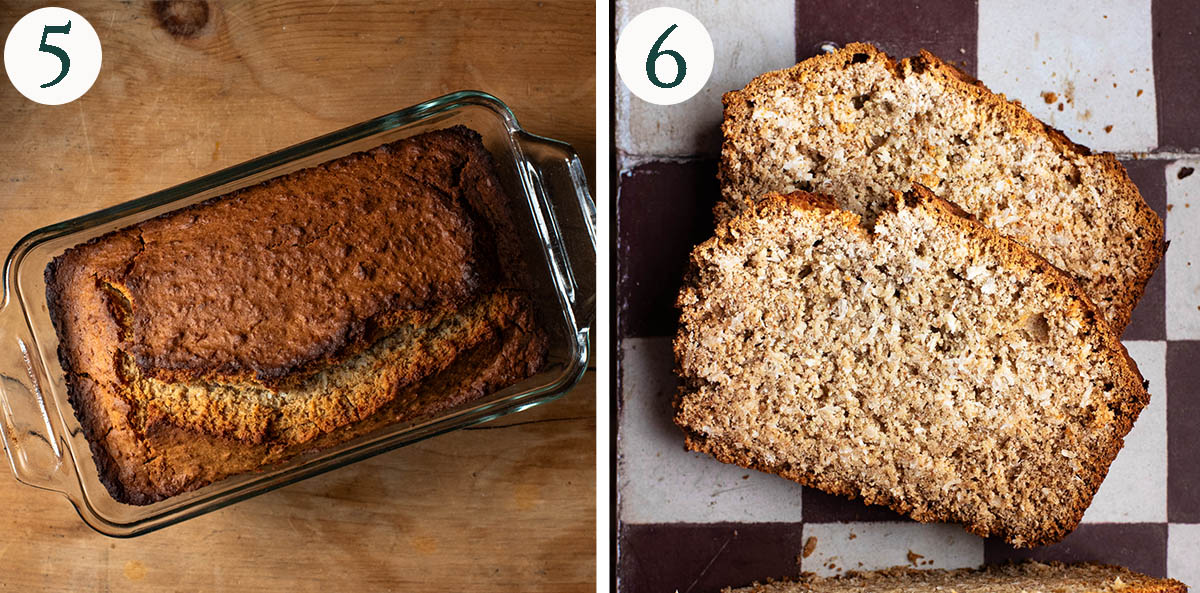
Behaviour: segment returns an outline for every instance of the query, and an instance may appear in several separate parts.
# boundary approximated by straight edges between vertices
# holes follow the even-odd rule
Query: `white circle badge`
[[[645,101],[660,105],[673,105],[689,99],[702,89],[711,75],[714,59],[714,49],[710,35],[702,23],[688,12],[676,8],[660,7],[640,13],[623,28],[617,38],[616,55],[617,69],[621,79],[633,94]]]
[[[9,33],[4,48],[4,64],[7,75],[16,89],[28,99],[45,105],[60,105],[77,99],[89,90],[99,74],[102,58],[100,41],[94,29],[86,19],[71,10],[55,7],[48,7],[35,10],[21,18]]]

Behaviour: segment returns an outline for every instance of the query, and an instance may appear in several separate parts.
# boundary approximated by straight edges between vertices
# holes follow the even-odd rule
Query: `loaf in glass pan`
[[[573,387],[586,369],[595,302],[595,209],[578,156],[569,145],[525,132],[505,103],[483,92],[461,91],[423,102],[132,201],[33,231],[17,242],[6,259],[3,272],[3,300],[0,306],[0,431],[15,476],[23,483],[65,494],[88,525],[110,536],[132,536],[151,531],[335,468],[451,430],[478,423],[555,399]],[[90,447],[68,399],[64,373],[57,353],[59,342],[48,310],[44,274],[48,263],[66,250],[100,235],[304,168],[415,135],[460,124],[478,132],[495,161],[498,176],[511,205],[536,319],[549,339],[547,361],[540,372],[509,387],[417,421],[397,422],[337,446],[305,453],[259,471],[229,477],[204,487],[143,506],[124,504],[114,499],[101,481]]]

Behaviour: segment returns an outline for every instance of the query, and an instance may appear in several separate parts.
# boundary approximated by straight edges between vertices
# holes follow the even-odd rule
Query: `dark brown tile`
[[[805,487],[802,492],[802,508],[803,518],[806,523],[870,522],[893,521],[910,521],[912,520],[885,507],[877,505],[868,505],[859,500],[853,500],[843,496],[832,495],[816,489]]]
[[[1165,272],[1161,263],[1147,284],[1142,297],[1133,310],[1129,324],[1126,328],[1122,337],[1123,340],[1165,340]]]
[[[1200,523],[1200,359],[1200,341],[1168,341],[1166,355],[1168,466],[1168,521],[1180,523]]]
[[[1119,159],[1146,202],[1161,218],[1166,219],[1166,191],[1165,170],[1169,161],[1161,159]]]
[[[833,42],[841,45],[856,41],[870,42],[897,59],[915,55],[922,48],[974,75],[976,71],[977,21],[977,3],[973,1],[951,0],[870,0],[862,2],[847,2],[843,0],[797,0],[796,27],[796,48],[798,61],[820,54],[822,43]]]
[[[1159,149],[1188,150],[1200,147],[1200,113],[1196,99],[1200,94],[1200,52],[1196,49],[1200,34],[1200,8],[1194,0],[1153,0],[1152,8],[1154,68]]]
[[[742,586],[769,578],[797,577],[800,572],[799,557],[804,549],[801,524],[755,523],[751,524],[673,524],[623,525],[620,531],[618,547],[617,589],[623,593],[715,593],[728,586]]]
[[[623,337],[668,336],[674,333],[678,317],[674,304],[692,247],[713,235],[712,208],[719,194],[716,176],[716,161],[710,159],[690,162],[655,162],[642,165],[620,175],[617,193],[617,286],[616,295],[618,330]]]
[[[1060,542],[1053,545],[1030,549],[1015,549],[1001,540],[992,538],[985,541],[985,562],[992,563],[1018,559],[1033,559],[1041,561],[1080,562],[1094,562],[1121,565],[1136,571],[1158,577],[1166,577],[1167,524],[1163,523],[1139,523],[1127,524],[1103,523],[1082,525]]]
[[[1131,320],[1122,337],[1127,340],[1165,340],[1165,272],[1161,263],[1148,283],[1143,296],[1134,309]],[[1132,159],[1122,161],[1131,179],[1135,183],[1146,202],[1161,218],[1165,219],[1166,210],[1165,170],[1166,160],[1136,160]]]

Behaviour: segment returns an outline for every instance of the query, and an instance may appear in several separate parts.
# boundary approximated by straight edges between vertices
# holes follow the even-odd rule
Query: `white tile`
[[[1165,372],[1165,357],[1166,343],[1162,341],[1125,341],[1125,345],[1143,376],[1150,384],[1151,401],[1141,412],[1122,449],[1111,466],[1108,474],[1083,518],[1084,523],[1121,522],[1167,522],[1167,452],[1166,421],[1167,399]]]
[[[1103,151],[1149,151],[1158,145],[1153,61],[1150,0],[980,0],[978,6],[978,77],[991,89],[1021,101],[1034,115],[1066,133],[1074,141]],[[1054,93],[1058,98],[1048,105],[1042,93]]]
[[[618,436],[618,497],[622,521],[629,523],[684,522],[692,523],[734,522],[796,522],[801,520],[801,486],[781,478],[721,463],[708,456],[685,451],[683,433],[671,421],[671,402],[676,388],[671,340],[667,338],[636,338],[623,341],[621,366],[623,404]]]
[[[724,92],[741,88],[754,77],[764,72],[790,66],[795,63],[795,5],[793,0],[758,0],[752,3],[733,0],[620,0],[616,8],[616,27],[618,31],[630,20],[645,10],[662,6],[680,8],[690,13],[704,24],[713,40],[715,58],[711,79],[701,91],[685,102],[669,106],[653,105],[631,95],[623,83],[618,82],[616,101],[616,141],[618,149],[632,155],[681,156],[711,154],[719,150],[722,113],[721,97]]]
[[[832,576],[851,570],[868,570],[883,569],[898,565],[917,566],[921,568],[953,568],[976,567],[984,563],[984,540],[965,531],[957,525],[883,522],[851,522],[826,524],[804,524],[803,531],[806,552],[811,551],[808,556],[801,559],[801,570],[824,576]]]
[[[1166,225],[1166,237],[1170,244],[1165,258],[1166,282],[1166,295],[1165,308],[1167,324],[1166,335],[1169,340],[1200,340],[1200,231],[1200,158],[1191,158],[1173,162],[1166,167],[1167,208]],[[1183,179],[1179,179],[1180,170],[1186,167],[1196,171]]]
[[[1179,580],[1193,589],[1200,587],[1200,525],[1192,524],[1170,524],[1168,528],[1167,557],[1167,577]]]

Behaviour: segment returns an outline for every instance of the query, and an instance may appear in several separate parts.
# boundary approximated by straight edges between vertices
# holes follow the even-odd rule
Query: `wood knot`
[[[164,30],[174,37],[179,38],[196,38],[209,22],[209,4],[204,0],[154,0],[151,5],[155,17]]]

